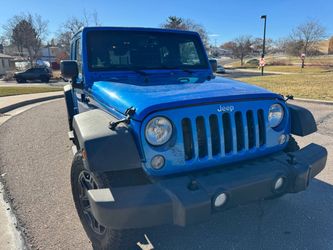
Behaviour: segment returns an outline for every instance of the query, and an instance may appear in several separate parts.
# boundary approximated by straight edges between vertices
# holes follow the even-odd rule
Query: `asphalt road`
[[[63,99],[38,106],[14,117],[0,127],[0,172],[5,174],[5,183],[16,214],[30,246],[34,249],[91,249],[91,245],[82,228],[75,210],[71,195],[69,179],[70,166],[72,158],[71,145],[67,138],[67,126],[65,106]],[[185,228],[167,226],[146,230],[147,235],[156,249],[333,249],[333,122],[333,106],[302,103],[312,110],[318,123],[318,132],[305,138],[300,138],[300,144],[304,146],[312,141],[327,146],[329,153],[329,161],[325,170],[310,185],[309,189],[305,192],[285,196],[279,199],[255,203],[237,208],[212,216],[211,220],[205,223]],[[132,240],[145,242],[143,237]]]

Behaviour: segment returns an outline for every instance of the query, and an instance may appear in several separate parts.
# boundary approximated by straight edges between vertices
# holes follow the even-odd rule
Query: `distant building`
[[[42,61],[47,62],[50,64],[51,68],[56,70],[59,69],[60,65],[60,61],[63,60],[68,59],[69,57],[65,50],[62,48],[54,46],[46,46],[42,48],[41,48],[39,52],[39,59],[38,57],[37,61]]]
[[[59,59],[62,60],[63,58],[61,57],[66,57],[66,55],[64,49],[54,46],[47,46],[42,48],[41,47],[39,54],[40,58],[39,59],[43,61],[47,61],[51,63],[57,62],[58,63],[60,62]]]
[[[209,53],[210,56],[218,58],[219,57],[231,57],[232,55],[232,51],[218,47],[211,47]]]
[[[15,70],[15,66],[13,62],[13,57],[0,53],[0,75],[2,75],[6,74],[6,72]]]

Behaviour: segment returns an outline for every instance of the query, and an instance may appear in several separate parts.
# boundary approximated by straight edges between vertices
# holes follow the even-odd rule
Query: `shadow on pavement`
[[[332,214],[333,202],[333,186],[324,182],[314,179],[308,190],[297,194],[286,195],[278,199],[259,202],[229,210],[213,216],[209,222],[191,226],[184,228],[168,226],[148,230],[147,234],[156,249],[333,249],[333,218]]]

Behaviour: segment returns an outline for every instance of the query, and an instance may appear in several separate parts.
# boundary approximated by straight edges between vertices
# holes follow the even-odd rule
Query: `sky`
[[[262,37],[263,29],[263,23],[259,16],[263,15],[267,15],[267,37],[274,39],[286,37],[294,27],[309,20],[315,20],[325,27],[328,35],[333,36],[333,0],[254,0],[250,1],[242,0],[232,0],[224,1],[212,0],[208,1],[184,0],[170,0],[166,1],[156,0],[152,1],[142,0],[120,0],[116,1],[112,0],[47,0],[17,0],[13,1],[7,0],[2,0],[0,7],[0,35],[3,30],[1,27],[13,16],[22,13],[28,12],[41,15],[44,19],[49,21],[49,38],[55,36],[57,32],[66,19],[72,16],[82,17],[85,10],[88,13],[97,12],[100,20],[103,26],[121,26],[158,27],[165,21],[167,17],[173,15],[185,18],[189,18],[205,27],[208,32],[212,44],[219,44],[233,39],[241,35],[250,35],[254,37]]]

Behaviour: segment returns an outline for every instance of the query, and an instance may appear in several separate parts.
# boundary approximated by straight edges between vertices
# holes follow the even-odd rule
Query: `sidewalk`
[[[38,93],[34,94],[16,95],[12,96],[0,97],[0,114],[5,113],[17,108],[27,105],[35,103],[54,99],[63,97],[63,92],[61,91],[57,91],[55,92]]]
[[[20,233],[16,228],[17,226],[17,222],[11,211],[9,204],[5,202],[2,196],[4,195],[4,191],[1,181],[0,183],[0,237],[0,248],[6,250],[4,249],[13,250],[18,250],[25,249],[24,242]]]

